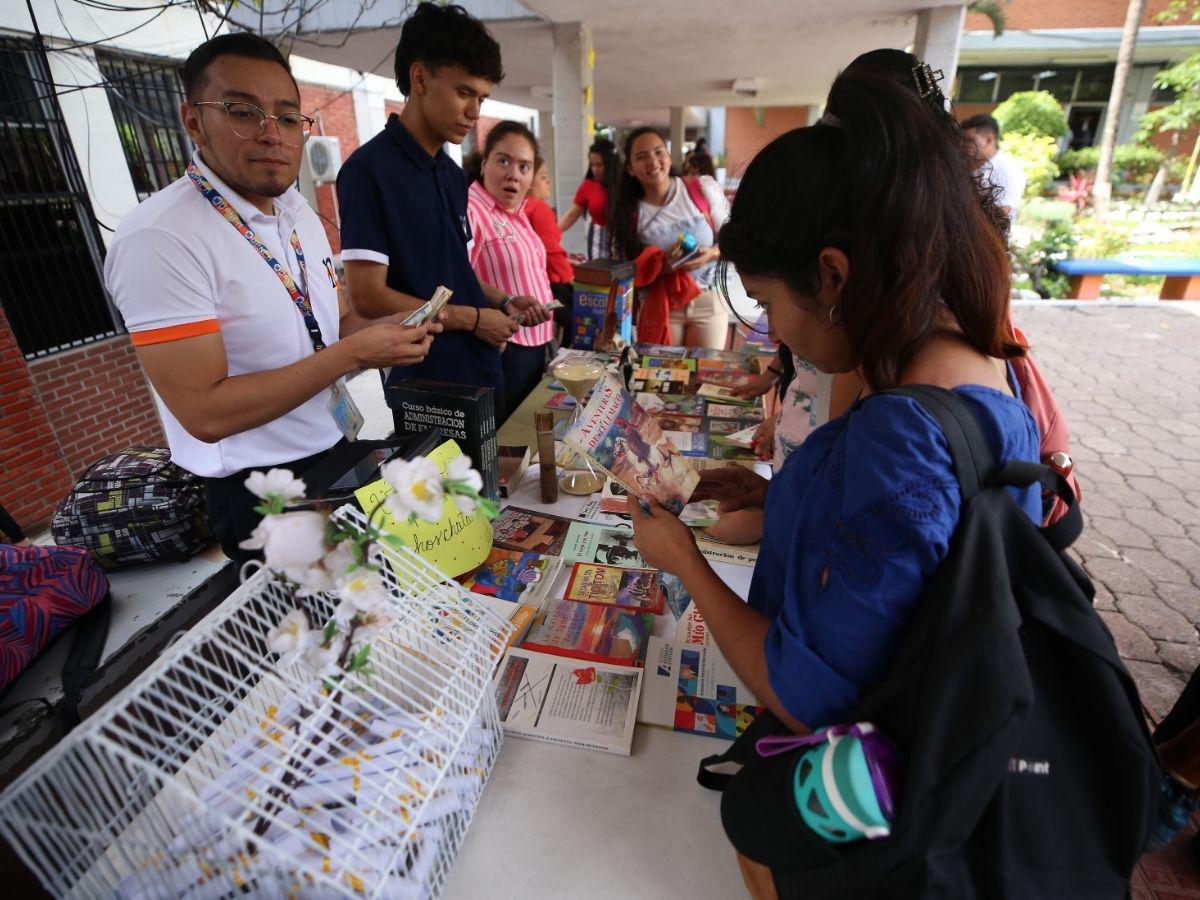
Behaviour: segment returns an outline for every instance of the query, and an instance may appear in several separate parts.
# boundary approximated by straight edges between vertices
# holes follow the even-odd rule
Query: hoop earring
[[[837,304],[830,307],[828,316],[830,327],[839,327],[842,323],[839,321],[835,321],[835,314],[838,308]]]

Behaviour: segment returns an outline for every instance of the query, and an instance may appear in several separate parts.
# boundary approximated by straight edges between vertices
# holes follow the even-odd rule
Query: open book
[[[632,399],[617,377],[608,374],[596,385],[578,423],[564,434],[564,442],[573,449],[584,454],[638,496],[649,494],[667,509],[676,514],[683,509],[699,480],[699,474],[660,427],[652,415]]]

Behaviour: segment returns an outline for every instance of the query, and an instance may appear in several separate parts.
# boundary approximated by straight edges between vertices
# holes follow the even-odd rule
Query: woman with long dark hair
[[[647,564],[679,575],[725,657],[756,697],[794,731],[802,733],[846,720],[861,692],[883,678],[920,598],[949,549],[962,500],[945,437],[923,408],[907,397],[878,393],[897,385],[930,384],[953,390],[971,405],[999,463],[1038,459],[1038,430],[1013,383],[1010,360],[1024,354],[1008,333],[1009,267],[1005,244],[990,218],[959,136],[939,122],[921,92],[871,70],[847,70],[832,85],[828,107],[837,113],[779,137],[760,152],[746,170],[720,238],[720,251],[767,313],[771,334],[823,373],[858,373],[867,387],[848,412],[814,431],[786,460],[771,483],[737,466],[718,470],[701,483],[710,496],[765,499],[765,532],[746,604],[712,572],[687,527],[649,498],[649,515],[630,499],[636,544]],[[1038,491],[1030,488],[1012,491],[1031,520],[1040,520]]]
[[[728,314],[726,304],[714,288],[719,252],[715,240],[728,211],[724,195],[716,181],[706,176],[681,178],[672,166],[665,140],[654,128],[642,127],[631,131],[624,143],[624,167],[610,213],[614,253],[619,259],[635,260],[648,245],[670,252],[681,234],[690,234],[696,241],[698,252],[676,269],[689,273],[700,290],[699,295],[670,311],[668,320],[672,344],[724,349],[728,336]]]
[[[610,245],[608,212],[612,196],[615,192],[620,173],[619,160],[614,142],[600,137],[589,147],[589,168],[575,195],[572,205],[559,221],[560,231],[565,232],[584,214],[588,216],[587,253],[589,258],[609,257]]]

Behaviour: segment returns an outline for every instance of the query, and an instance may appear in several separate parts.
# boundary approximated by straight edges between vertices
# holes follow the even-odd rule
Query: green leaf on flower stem
[[[379,540],[394,549],[398,549],[402,547],[406,546],[404,540],[398,535],[391,533],[387,533],[380,535]]]
[[[499,504],[491,499],[480,497],[478,501],[478,507],[487,519],[492,520],[496,519],[499,515]]]
[[[351,656],[346,667],[348,671],[353,672],[360,671],[367,667],[371,648],[371,644],[365,644]]]
[[[334,619],[330,619],[324,627],[323,632],[324,643],[328,643],[338,632],[338,627],[337,623]]]
[[[332,678],[325,679],[322,684],[325,691],[331,694],[338,689],[341,680],[341,676],[336,676]]]
[[[264,517],[273,513],[271,509],[266,503],[261,503],[253,507],[253,511]]]

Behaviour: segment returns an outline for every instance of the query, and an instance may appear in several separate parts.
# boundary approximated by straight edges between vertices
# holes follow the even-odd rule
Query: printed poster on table
[[[756,699],[736,675],[713,644],[686,644],[650,636],[644,670],[646,676],[637,720],[683,732],[734,740],[741,734],[761,711]]]

